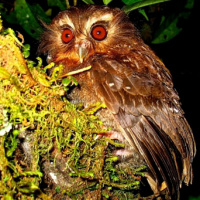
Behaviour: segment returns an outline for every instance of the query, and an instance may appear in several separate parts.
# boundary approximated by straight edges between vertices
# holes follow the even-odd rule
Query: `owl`
[[[79,86],[72,90],[69,97],[73,103],[83,103],[84,107],[96,102],[103,102],[107,107],[97,112],[97,116],[103,121],[105,126],[111,128],[111,132],[105,136],[124,142],[126,148],[116,150],[114,153],[119,156],[121,163],[132,165],[133,168],[145,163],[148,168],[146,175],[148,181],[155,194],[159,195],[160,191],[165,189],[171,199],[179,199],[179,191],[183,181],[187,184],[192,183],[192,163],[196,150],[195,141],[190,127],[185,117],[179,101],[179,97],[173,86],[172,78],[169,71],[162,62],[149,47],[143,41],[140,36],[139,32],[123,11],[117,8],[111,8],[106,6],[89,5],[81,7],[73,7],[58,14],[49,25],[45,25],[45,30],[41,37],[41,42],[39,46],[39,52],[48,55],[48,62],[53,62],[64,65],[63,74],[90,66],[92,68],[74,76],[78,80]]]

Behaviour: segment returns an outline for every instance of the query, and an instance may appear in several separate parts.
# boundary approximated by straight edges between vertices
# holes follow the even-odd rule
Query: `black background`
[[[197,148],[197,153],[193,163],[194,175],[193,184],[187,187],[183,184],[183,188],[181,189],[181,193],[180,200],[188,200],[190,196],[197,197],[198,195],[200,200],[200,158],[199,149],[200,139],[199,135],[200,131],[200,70],[200,18],[200,1],[196,0],[193,10],[189,19],[186,23],[184,28],[182,32],[176,37],[170,41],[166,43],[157,45],[150,45],[156,53],[163,61],[167,67],[171,72],[173,79],[174,85],[179,94],[182,103],[182,107],[185,112],[185,115],[193,131],[196,142]]]

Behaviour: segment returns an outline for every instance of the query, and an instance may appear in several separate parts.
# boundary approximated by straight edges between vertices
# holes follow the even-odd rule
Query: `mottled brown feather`
[[[153,173],[156,182],[161,183],[162,178],[166,183],[170,194],[177,198],[181,180],[183,180],[188,184],[191,179],[191,160],[195,154],[194,145],[194,139],[190,128],[186,122],[182,111],[178,102],[178,97],[176,93],[173,89],[173,84],[168,84],[172,87],[167,86],[160,81],[156,76],[152,77],[137,71],[136,76],[133,70],[132,75],[128,76],[117,77],[117,81],[121,83],[116,87],[110,86],[110,77],[112,76],[112,83],[115,83],[116,81],[114,76],[105,74],[105,70],[109,74],[109,70],[112,66],[112,62],[109,60],[110,67],[103,67],[93,68],[90,73],[93,80],[95,90],[97,94],[101,96],[108,107],[113,113],[116,120],[122,127],[124,130],[125,138],[128,138],[130,145],[135,144],[138,150],[143,156],[146,162]],[[101,60],[96,59],[92,62],[92,66],[97,66],[95,62],[103,64],[107,61],[101,58]],[[114,60],[113,68],[120,67],[120,64],[124,64],[122,59],[116,66],[116,60]],[[98,91],[99,85],[103,86],[106,90],[106,97],[103,91]],[[154,165],[156,165],[159,170],[155,173]],[[104,72],[103,79],[101,79],[101,70]],[[186,173],[183,172],[183,168],[187,168]],[[168,74],[162,77],[169,77]],[[130,92],[126,87],[130,87]],[[105,79],[109,76],[109,80]],[[118,100],[118,104],[116,104],[116,100]]]
[[[101,101],[105,103],[108,110],[102,110],[97,114],[106,125],[112,127],[113,131],[121,132],[131,149],[135,152],[139,153],[149,168],[151,176],[157,184],[157,190],[159,191],[163,181],[165,181],[169,194],[174,199],[179,199],[179,188],[183,180],[187,184],[192,182],[192,162],[196,152],[196,148],[194,138],[190,127],[184,116],[184,112],[181,108],[178,95],[174,88],[170,72],[161,61],[147,45],[141,39],[138,31],[130,21],[125,13],[119,9],[111,8],[104,6],[95,6],[90,5],[79,8],[74,7],[68,10],[60,12],[53,20],[49,26],[44,24],[45,30],[41,38],[41,43],[39,47],[39,53],[44,53],[48,54],[48,62],[53,61],[58,64],[64,64],[63,75],[67,72],[82,68],[90,65],[93,67],[89,71],[76,75],[81,88],[75,88],[70,97],[74,103],[83,102],[85,106],[93,102]],[[105,27],[107,31],[107,37],[101,41],[94,40],[91,36],[91,28],[95,25],[100,25]],[[78,53],[76,46],[83,41],[88,41],[88,53],[83,63],[80,62]],[[61,35],[64,28],[69,27],[73,30],[74,37],[70,43],[66,44],[62,42]]]

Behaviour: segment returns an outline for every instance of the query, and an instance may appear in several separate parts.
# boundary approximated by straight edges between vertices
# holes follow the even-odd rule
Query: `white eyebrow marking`
[[[69,25],[71,28],[75,29],[75,27],[72,21],[69,17],[70,16],[66,15],[61,19],[63,20],[59,20],[59,25],[61,26],[65,25]]]
[[[113,14],[111,13],[109,13],[98,17],[98,21],[105,20],[105,21],[112,20],[113,16]]]
[[[111,13],[107,13],[107,14],[100,16],[95,17],[97,16],[90,16],[87,21],[85,25],[85,27],[88,31],[94,23],[98,21],[111,21],[113,17],[113,14]]]

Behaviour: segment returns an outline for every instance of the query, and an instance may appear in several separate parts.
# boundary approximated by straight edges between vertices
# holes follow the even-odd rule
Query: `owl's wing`
[[[92,62],[91,79],[93,82],[95,90],[100,97],[105,103],[107,107],[112,113],[117,122],[122,129],[122,133],[127,140],[143,157],[149,168],[156,183],[160,186],[162,181],[165,181],[170,195],[177,195],[183,179],[188,184],[192,179],[192,173],[191,164],[195,151],[195,144],[192,132],[184,116],[179,103],[179,99],[176,93],[173,89],[173,85],[169,74],[165,67],[159,62],[154,64],[157,69],[158,73],[151,73],[150,69],[140,70],[134,69],[130,62],[100,57],[102,58],[97,58]]]

